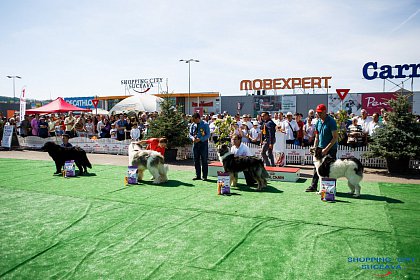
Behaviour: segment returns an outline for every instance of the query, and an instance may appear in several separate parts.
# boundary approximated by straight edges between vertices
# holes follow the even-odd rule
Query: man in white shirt
[[[281,124],[281,131],[285,133],[286,135],[286,144],[294,144],[295,140],[294,133],[292,132],[296,132],[296,136],[299,129],[299,127],[296,121],[294,120],[293,119],[293,114],[290,112],[289,111],[286,115],[286,120],[284,120]]]
[[[370,123],[369,121],[368,130],[368,136],[371,137],[372,137],[375,131],[378,127],[380,127],[379,119],[379,115],[378,113],[374,113],[373,115],[373,119]]]
[[[367,111],[364,109],[361,110],[361,115],[358,119],[358,120],[357,124],[361,126],[364,133],[367,134],[368,134],[369,123],[372,121],[372,117],[368,116]]]
[[[253,156],[252,152],[250,151],[249,147],[242,143],[241,138],[241,137],[237,135],[233,135],[235,136],[232,136],[232,142],[231,153],[236,157],[249,156]],[[248,171],[243,171],[245,177],[246,183],[248,186],[252,186],[256,184],[256,182],[249,173]]]

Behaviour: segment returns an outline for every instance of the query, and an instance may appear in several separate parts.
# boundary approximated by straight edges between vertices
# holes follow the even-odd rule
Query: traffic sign
[[[98,99],[92,99],[92,103],[95,108],[97,108],[99,101]]]
[[[344,100],[346,96],[350,90],[351,89],[336,89],[336,91],[341,100]]]

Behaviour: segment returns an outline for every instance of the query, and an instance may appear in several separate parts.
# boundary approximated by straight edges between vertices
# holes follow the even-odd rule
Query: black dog
[[[51,156],[55,163],[56,167],[56,172],[53,174],[61,174],[61,171],[64,165],[65,161],[74,160],[76,165],[79,170],[79,174],[87,173],[87,167],[92,168],[92,166],[87,157],[86,153],[83,149],[79,147],[75,147],[65,148],[58,145],[53,142],[47,142],[40,150],[45,151]]]
[[[255,157],[235,157],[230,151],[229,147],[225,143],[218,149],[218,153],[221,163],[223,164],[224,170],[230,174],[231,184],[232,187],[236,187],[238,176],[238,172],[248,171],[250,175],[258,184],[258,190],[260,191],[267,186],[267,178],[269,178],[269,174],[267,172],[264,167],[263,161]]]

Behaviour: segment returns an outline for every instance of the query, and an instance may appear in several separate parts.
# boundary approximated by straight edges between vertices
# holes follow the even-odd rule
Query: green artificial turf
[[[410,185],[362,182],[362,197],[356,200],[347,194],[346,181],[338,181],[337,203],[322,202],[317,194],[303,192],[309,183],[302,181],[295,183],[270,182],[266,192],[257,192],[242,184],[231,196],[218,196],[215,177],[208,182],[192,181],[193,172],[169,170],[169,183],[153,186],[146,171],[144,184],[124,186],[125,166],[95,165],[88,176],[66,178],[52,175],[55,164],[51,161],[0,159],[0,277],[6,279],[243,279],[376,279],[390,270],[389,279],[420,279],[420,236],[419,185]],[[401,263],[401,269],[362,269],[362,265],[383,265],[387,263],[367,262],[359,263],[349,262],[349,258],[360,258],[389,257],[392,265],[397,265],[397,257],[414,258]]]

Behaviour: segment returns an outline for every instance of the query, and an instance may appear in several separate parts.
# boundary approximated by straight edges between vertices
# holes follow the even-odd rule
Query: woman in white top
[[[312,122],[312,118],[310,117],[308,117],[306,121],[306,123],[303,128],[304,137],[303,138],[303,143],[305,147],[308,146],[312,146],[314,142],[315,125]]]
[[[246,123],[242,123],[239,136],[241,136],[241,138],[243,143],[250,143],[249,135],[249,131],[248,127]]]

